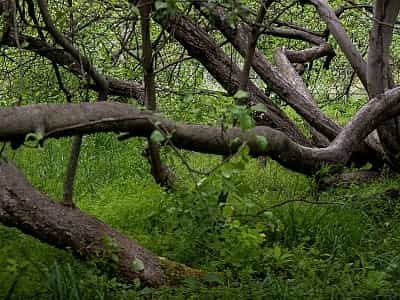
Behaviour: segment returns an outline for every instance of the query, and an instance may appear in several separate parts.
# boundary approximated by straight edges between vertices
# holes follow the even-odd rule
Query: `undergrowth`
[[[209,175],[196,174],[188,170],[172,150],[164,149],[163,159],[181,176],[176,191],[167,191],[158,187],[149,175],[149,166],[141,155],[144,140],[134,140],[119,144],[113,135],[100,134],[85,138],[76,187],[76,203],[83,210],[97,217],[159,255],[217,274],[208,278],[213,287],[209,288],[198,282],[188,280],[181,287],[153,289],[124,284],[95,268],[94,264],[77,260],[69,252],[56,249],[41,243],[11,228],[0,226],[0,299],[257,299],[279,299],[374,298],[380,295],[384,299],[400,295],[400,254],[398,247],[400,236],[400,203],[396,193],[389,193],[398,187],[399,177],[384,178],[371,184],[356,185],[346,188],[333,188],[324,192],[316,192],[313,179],[285,170],[269,160],[263,169],[259,161],[249,158],[245,148],[232,160]],[[13,158],[35,186],[55,199],[61,199],[63,177],[68,155],[67,140],[48,141],[43,150],[25,149],[7,153]],[[219,157],[182,152],[182,156],[192,168],[206,172],[221,163]]]

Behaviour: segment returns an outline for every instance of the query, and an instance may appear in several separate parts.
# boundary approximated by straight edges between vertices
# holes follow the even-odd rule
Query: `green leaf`
[[[111,253],[111,258],[112,262],[117,263],[119,262],[119,256],[117,254],[113,253],[112,255]]]
[[[241,113],[238,117],[239,125],[242,131],[245,131],[254,127],[255,125],[254,119],[246,112],[247,113]]]
[[[29,42],[25,41],[21,44],[21,48],[25,48],[29,46]]]
[[[222,171],[222,176],[227,179],[230,179],[232,176],[234,172],[234,170],[230,169],[226,169]]]
[[[197,182],[197,186],[200,187],[204,184],[207,179],[207,177],[205,177],[203,178]]]
[[[137,272],[142,272],[145,268],[143,261],[138,258],[135,258],[132,262],[132,268],[134,272],[139,273]]]
[[[133,5],[132,5],[130,9],[131,9],[132,14],[135,16],[139,16],[140,14],[140,12],[137,6]]]
[[[281,257],[282,253],[282,249],[277,245],[275,245],[273,249],[273,256],[275,259],[279,259]]]
[[[263,136],[258,136],[258,134],[255,138],[256,146],[259,151],[265,151],[267,148],[268,143],[266,138]]]
[[[41,144],[41,142],[43,139],[43,134],[39,133],[28,133],[25,138],[25,142],[24,142],[28,147],[39,148],[40,148]]]
[[[234,138],[234,139],[230,141],[230,147],[231,149],[235,149],[235,150],[240,147],[242,143],[239,137],[238,137]]]
[[[232,216],[234,212],[234,207],[233,207],[230,205],[225,205],[223,209],[223,216],[226,218],[228,218]]]
[[[266,108],[265,107],[262,103],[259,103],[255,105],[250,108],[252,110],[250,111],[262,112],[266,112]]]
[[[204,280],[205,281],[209,283],[219,284],[223,284],[223,281],[220,275],[215,273],[209,273],[203,278]]]
[[[165,136],[158,130],[154,130],[150,137],[150,140],[153,142],[161,144],[159,143],[161,143],[165,140]]]
[[[164,1],[156,1],[155,4],[155,9],[157,10],[168,9],[168,4]]]
[[[239,90],[234,94],[233,98],[236,99],[244,99],[249,97],[249,93],[245,91],[241,90]]]

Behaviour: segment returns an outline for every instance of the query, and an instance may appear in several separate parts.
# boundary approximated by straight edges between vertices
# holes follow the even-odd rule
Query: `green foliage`
[[[284,299],[343,297],[371,297],[375,295],[395,295],[399,293],[400,257],[398,250],[400,207],[397,200],[388,199],[383,191],[397,187],[398,178],[390,179],[367,186],[355,186],[349,189],[335,189],[319,194],[321,204],[291,203],[271,209],[273,205],[298,198],[313,201],[314,195],[310,186],[311,179],[286,171],[269,160],[266,169],[260,168],[257,162],[248,156],[248,148],[244,145],[233,158],[208,176],[191,174],[178,158],[164,152],[169,165],[174,165],[184,181],[183,188],[173,193],[162,190],[153,181],[148,172],[149,167],[140,153],[144,140],[119,144],[112,135],[100,134],[85,139],[77,186],[77,204],[83,210],[96,216],[158,254],[211,272],[209,280],[214,287],[210,289],[198,282],[189,282],[176,289],[141,289],[138,284],[125,285],[109,278],[92,263],[83,264],[67,252],[54,249],[38,242],[12,229],[0,227],[0,252],[0,297],[5,298],[8,294],[14,299],[132,299],[150,297],[157,299],[263,299],[267,298]],[[62,186],[54,184],[53,177],[62,181],[58,174],[65,166],[60,159],[68,154],[67,143],[63,140],[48,142],[42,152],[22,148],[16,158],[18,164],[41,189],[57,198],[61,195]],[[195,169],[206,170],[220,163],[218,157],[184,153],[189,163]],[[104,242],[112,255],[119,249],[113,240],[105,238]],[[143,265],[136,259],[131,266],[140,271]],[[324,202],[344,203],[324,206]]]
[[[322,193],[315,189],[317,180],[329,174],[329,168],[325,167],[312,179],[285,170],[269,160],[265,169],[248,155],[248,149],[239,139],[231,141],[232,148],[240,150],[222,166],[220,157],[181,151],[178,158],[172,149],[162,148],[162,158],[181,178],[177,191],[167,191],[156,185],[150,175],[148,162],[140,155],[145,141],[137,138],[120,144],[113,135],[99,134],[85,137],[76,182],[76,203],[84,211],[97,217],[159,255],[208,271],[206,280],[212,287],[190,280],[178,288],[141,289],[140,283],[123,284],[108,275],[119,263],[117,243],[109,237],[104,237],[105,254],[110,260],[98,259],[93,262],[83,262],[73,257],[69,251],[60,251],[39,242],[13,229],[0,226],[0,299],[307,299],[392,297],[400,294],[400,254],[397,246],[400,236],[400,201],[384,195],[386,190],[398,187],[399,178],[394,177],[365,186],[353,186],[347,189],[335,188]],[[164,72],[157,73],[158,109],[171,119],[221,126],[224,130],[235,124],[245,131],[255,126],[251,113],[265,111],[263,104],[250,107],[233,105],[236,101],[249,96],[243,90],[229,97],[200,64],[193,60],[185,60],[178,67],[174,64],[183,47],[163,39],[160,28],[152,22],[152,36],[162,38],[160,43],[154,42],[156,71],[171,63]],[[101,2],[87,1],[72,9],[82,30],[76,33],[75,43],[101,71],[111,76],[141,81],[143,70],[135,58],[141,56],[140,37],[131,41],[129,53],[114,60],[112,56],[120,50],[119,38],[127,30],[120,20],[126,20],[129,24],[137,22],[138,10],[127,2],[114,0]],[[22,61],[2,59],[1,106],[13,104],[19,95],[24,103],[64,102],[52,67],[48,62],[31,64],[34,55],[22,49]],[[365,93],[360,92],[357,80],[352,86],[350,95],[342,95],[352,74],[337,45],[332,43],[338,55],[330,69],[321,74],[324,60],[307,66],[306,84],[328,115],[343,125],[367,100]],[[37,188],[55,199],[61,199],[63,180],[68,158],[69,141],[62,139],[48,141],[42,150],[23,148],[13,153],[7,147],[7,156],[15,161]],[[283,21],[295,22],[312,30],[323,31],[324,27],[315,25],[315,16],[308,6],[292,5],[288,8],[289,1],[275,1],[275,8]],[[227,19],[232,26],[253,17],[248,8],[256,2],[213,0],[210,5],[223,4]],[[363,45],[367,37],[366,26],[353,26],[358,21],[366,25],[370,20],[357,11],[344,17],[343,22],[357,44]],[[301,41],[288,42],[262,35],[257,45],[270,59],[273,54],[271,49],[287,47],[291,49],[304,48]],[[81,91],[82,82],[61,68],[62,79],[76,100],[96,100],[96,93]],[[60,31],[67,32],[70,23],[63,2],[49,1],[52,14]],[[160,17],[175,13],[177,8],[188,8],[188,2],[172,0],[156,0],[155,15]],[[306,126],[292,109],[285,107],[285,111],[306,132]],[[255,142],[261,152],[269,148],[265,137],[254,136]],[[38,146],[42,137],[36,133],[27,136],[27,145]],[[161,130],[155,130],[150,138],[160,144],[167,138]],[[235,63],[242,64],[242,58],[228,47],[223,47]],[[16,58],[20,53],[14,49],[2,48],[2,56]],[[146,266],[137,258],[130,264],[134,271],[141,272]],[[18,67],[19,62],[23,67],[23,78],[5,71]],[[212,34],[217,42],[225,42],[219,34]],[[272,93],[271,99],[280,105],[282,101]],[[399,52],[399,42],[393,44],[393,51]],[[252,73],[256,85],[264,86]],[[189,170],[182,159],[194,169],[200,173]],[[98,21],[88,23],[88,16]],[[338,6],[342,1],[329,1]],[[48,78],[44,84],[38,78]]]
[[[158,144],[161,144],[165,139],[165,137],[163,133],[162,133],[158,130],[154,130],[150,137],[150,140]]]
[[[145,268],[143,261],[138,258],[135,258],[132,262],[132,268],[134,272],[140,272],[144,270]]]
[[[169,15],[173,15],[175,14],[177,9],[177,5],[176,0],[156,0],[155,2],[155,6],[156,12],[159,16],[164,17]]]

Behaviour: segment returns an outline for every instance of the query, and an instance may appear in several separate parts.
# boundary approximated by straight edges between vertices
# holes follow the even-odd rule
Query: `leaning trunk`
[[[69,248],[79,257],[85,259],[93,259],[101,265],[112,266],[116,276],[123,281],[132,281],[138,277],[143,285],[157,287],[163,285],[173,285],[178,284],[185,278],[191,278],[201,279],[203,273],[199,271],[157,256],[145,249],[136,242],[116,231],[94,217],[88,215],[78,209],[70,208],[52,200],[32,187],[14,165],[8,162],[0,161],[0,222],[7,226],[15,227],[28,234],[50,245],[63,249]]]

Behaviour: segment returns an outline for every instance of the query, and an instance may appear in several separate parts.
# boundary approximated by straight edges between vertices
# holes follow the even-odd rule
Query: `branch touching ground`
[[[108,269],[112,268],[118,278],[129,283],[138,277],[143,285],[157,287],[164,285],[177,285],[187,278],[202,279],[206,273],[155,255],[124,235],[114,230],[96,218],[88,215],[78,209],[73,209],[51,200],[45,195],[34,189],[12,163],[0,161],[0,222],[7,226],[15,227],[27,234],[58,248],[65,249],[70,248],[79,257],[85,259],[94,259],[100,266],[107,265]]]

